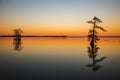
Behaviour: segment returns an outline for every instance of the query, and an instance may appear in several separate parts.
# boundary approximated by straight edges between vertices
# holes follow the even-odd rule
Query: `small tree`
[[[87,21],[87,23],[93,24],[93,28],[89,30],[88,37],[89,42],[90,40],[90,47],[88,47],[88,51],[89,55],[88,53],[90,59],[92,59],[92,63],[91,63],[85,66],[90,67],[91,67],[93,71],[97,71],[98,69],[102,67],[102,66],[97,63],[100,62],[106,58],[107,57],[102,57],[98,59],[96,58],[98,54],[97,53],[100,48],[96,46],[98,45],[94,43],[98,43],[97,42],[99,39],[97,35],[99,33],[95,30],[97,29],[101,29],[101,30],[106,32],[106,30],[96,24],[101,23],[102,23],[102,21],[96,17],[94,17],[91,21]]]
[[[99,33],[95,30],[98,29],[99,29],[106,32],[106,30],[96,24],[101,23],[103,22],[99,19],[100,18],[94,17],[91,21],[87,21],[87,23],[93,24],[93,28],[89,30],[88,36],[88,40],[91,41],[90,44],[91,46],[95,45],[93,44],[96,43],[99,39],[97,35]]]
[[[16,39],[20,40],[21,38],[21,33],[22,33],[24,32],[20,29],[14,29],[14,35],[15,39]]]
[[[21,39],[21,33],[22,33],[24,32],[20,29],[14,29],[14,36],[13,34],[14,37],[13,42],[14,46],[14,50],[19,51],[21,51],[23,47],[20,45],[22,44]]]

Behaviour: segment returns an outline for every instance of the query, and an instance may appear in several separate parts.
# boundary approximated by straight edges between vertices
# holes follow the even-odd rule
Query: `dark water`
[[[23,37],[21,41],[15,41],[11,38],[0,38],[0,80],[6,80],[4,79],[11,80],[120,80],[120,38],[101,38],[101,40],[97,43],[97,47],[99,47],[98,51],[97,52],[96,57],[90,57],[90,55],[88,52],[89,43],[86,38],[24,38]]]

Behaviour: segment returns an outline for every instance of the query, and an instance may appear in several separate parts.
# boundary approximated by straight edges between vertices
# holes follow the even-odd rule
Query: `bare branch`
[[[87,21],[87,23],[89,23],[93,24],[93,21]]]
[[[96,25],[97,26],[94,28],[98,28],[102,30],[103,31],[108,32],[106,30],[101,27],[100,27]]]

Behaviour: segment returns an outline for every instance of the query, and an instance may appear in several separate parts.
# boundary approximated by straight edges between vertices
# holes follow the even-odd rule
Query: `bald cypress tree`
[[[88,21],[86,22],[93,25],[93,28],[89,30],[88,35],[88,40],[91,41],[90,44],[92,47],[96,42],[97,44],[97,42],[99,39],[97,34],[99,33],[95,30],[98,29],[99,29],[106,32],[107,31],[103,28],[97,25],[98,24],[103,22],[99,19],[100,18],[95,17],[90,21]]]
[[[14,29],[14,33],[13,37],[14,36],[13,42],[14,48],[14,50],[19,51],[20,51],[24,48],[20,45],[22,44],[21,39],[21,33],[22,33],[24,32],[20,29]]]
[[[21,40],[21,33],[22,33],[24,32],[20,29],[14,29],[14,35],[12,35],[16,38],[13,39]]]
[[[88,21],[86,22],[93,25],[92,29],[89,30],[88,35],[88,39],[90,42],[90,46],[88,47],[88,51],[89,55],[88,53],[90,59],[92,59],[92,63],[91,63],[85,66],[92,68],[93,71],[96,71],[102,67],[102,66],[98,64],[100,62],[106,58],[107,57],[102,57],[98,59],[99,58],[96,58],[98,54],[97,53],[100,48],[96,45],[98,44],[94,44],[97,43],[98,39],[99,41],[97,29],[99,29],[106,32],[106,30],[99,26],[98,27],[98,23],[102,23],[102,22],[99,18],[95,17],[90,21]]]

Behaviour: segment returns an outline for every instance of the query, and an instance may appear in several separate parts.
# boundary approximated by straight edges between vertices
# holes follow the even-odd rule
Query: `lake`
[[[12,40],[14,39],[9,37],[3,38],[1,36],[0,41],[0,80],[6,80],[4,79],[11,80],[120,80],[120,38],[101,38],[97,43],[97,50],[95,55],[94,56],[89,53],[90,46],[88,40],[87,42],[87,38],[39,38],[35,38],[29,37],[31,38],[26,37],[22,38],[19,42]]]

